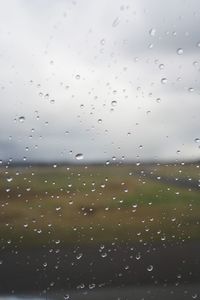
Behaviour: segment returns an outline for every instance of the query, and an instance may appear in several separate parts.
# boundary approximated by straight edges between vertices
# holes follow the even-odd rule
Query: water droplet
[[[157,103],[160,103],[161,101],[160,97],[159,99],[158,97],[156,100]]]
[[[82,258],[83,254],[81,253],[80,253],[76,255],[76,257],[78,260]]]
[[[117,18],[113,21],[112,26],[115,27],[119,24],[120,21],[119,18]]]
[[[177,52],[178,55],[182,55],[183,53],[183,49],[182,48],[178,48],[176,52]]]
[[[149,33],[151,36],[155,36],[156,32],[156,30],[157,29],[153,28],[149,30]]]
[[[78,74],[74,77],[78,80],[80,79],[80,75]]]
[[[147,268],[147,269],[150,273],[153,269],[153,265],[149,265]]]
[[[54,104],[55,102],[54,98],[53,100],[52,98],[50,101],[51,104]]]
[[[139,253],[136,254],[136,258],[138,261],[141,257],[141,254]]]
[[[94,289],[96,285],[93,283],[91,284],[89,284],[89,289]]]
[[[200,42],[198,42],[197,44],[197,48],[198,46],[200,49]]]
[[[25,117],[24,116],[20,116],[19,119],[19,120],[22,124],[25,120]]]
[[[104,251],[101,255],[102,258],[106,258],[107,257],[107,253],[105,252]]]
[[[189,88],[188,89],[189,92],[194,92],[194,88],[191,87]]]
[[[67,295],[64,295],[64,300],[69,300],[70,298],[69,294],[65,294]]]
[[[113,100],[111,103],[112,108],[113,107],[117,106],[117,101]]]
[[[195,138],[194,142],[195,140],[195,143],[199,143],[200,142],[200,138]]]
[[[167,82],[167,78],[162,78],[161,81],[162,84],[166,84]]]
[[[78,160],[82,160],[84,157],[82,153],[79,153],[75,155],[75,158]]]
[[[164,64],[160,64],[159,67],[160,70],[164,69]]]
[[[7,181],[8,182],[12,182],[14,180],[12,179],[14,178],[10,177],[6,179]]]
[[[101,124],[102,123],[102,119],[98,119],[98,123]]]
[[[101,39],[100,44],[103,45],[105,44],[105,39]]]

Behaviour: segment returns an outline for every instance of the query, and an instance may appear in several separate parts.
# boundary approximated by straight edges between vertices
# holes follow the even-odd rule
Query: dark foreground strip
[[[1,251],[0,280],[0,293],[23,292],[35,292],[45,290],[50,291],[64,289],[64,290],[84,287],[86,288],[91,287],[91,289],[99,287],[120,287],[132,285],[137,286],[145,284],[155,285],[172,284],[176,285],[200,282],[200,242],[192,242],[188,243],[176,245],[153,244],[143,245],[108,245],[103,248],[99,246],[89,246],[71,247],[60,249],[37,249],[29,251],[20,251],[17,254],[11,251]]]

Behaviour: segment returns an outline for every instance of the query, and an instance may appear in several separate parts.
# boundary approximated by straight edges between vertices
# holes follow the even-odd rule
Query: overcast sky
[[[1,101],[0,120],[0,157],[4,162],[10,158],[14,160],[41,161],[74,161],[77,153],[83,153],[83,161],[120,159],[131,160],[192,160],[200,158],[200,78],[200,2],[191,0],[170,0],[166,1],[146,0],[83,0],[72,1],[50,0],[9,0],[0,2],[0,97]]]

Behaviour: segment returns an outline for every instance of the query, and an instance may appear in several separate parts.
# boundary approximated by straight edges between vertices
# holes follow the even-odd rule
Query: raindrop
[[[156,32],[156,30],[157,29],[153,28],[149,30],[149,33],[151,36],[155,36]]]
[[[160,64],[159,67],[160,70],[164,69],[164,64]]]
[[[78,74],[74,77],[78,80],[80,79],[80,75]]]
[[[188,89],[189,92],[194,92],[194,88],[191,87],[189,88]]]
[[[183,53],[183,49],[182,48],[178,48],[176,52],[177,52],[178,55],[182,55]]]
[[[139,253],[136,254],[136,258],[138,261],[141,257],[141,254]]]
[[[195,140],[195,143],[199,143],[200,142],[200,138],[195,138],[194,142]]]
[[[150,273],[153,269],[153,265],[149,265],[147,268],[147,269]]]
[[[95,288],[95,284],[93,283],[91,284],[89,284],[89,289],[94,289]]]
[[[117,101],[113,100],[111,103],[111,106],[114,107],[117,105]]]
[[[113,21],[112,26],[115,27],[119,24],[120,21],[119,18],[117,18]]]
[[[7,181],[8,182],[12,182],[14,180],[12,179],[14,178],[10,177],[6,179]]]
[[[107,253],[105,252],[104,251],[101,255],[102,258],[106,258],[107,257]]]
[[[167,82],[167,78],[162,78],[161,81],[162,84],[166,84]]]
[[[79,153],[75,155],[75,159],[80,160],[82,160],[84,157],[82,153]]]
[[[76,257],[78,260],[82,258],[83,254],[81,253],[80,253],[76,255]]]
[[[22,124],[25,120],[25,117],[24,116],[20,116],[19,119],[19,120]]]

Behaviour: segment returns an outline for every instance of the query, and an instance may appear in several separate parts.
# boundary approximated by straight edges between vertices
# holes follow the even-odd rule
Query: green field
[[[200,219],[200,200],[199,191],[174,185],[168,185],[162,181],[150,179],[141,175],[146,170],[153,170],[157,176],[170,176],[174,178],[179,175],[183,178],[189,178],[199,179],[199,169],[197,165],[164,165],[138,166],[134,165],[92,166],[75,166],[23,167],[1,168],[0,187],[1,216],[0,221],[0,244],[2,249],[10,247],[18,249],[26,247],[51,246],[56,245],[109,243],[116,242],[140,242],[140,243],[161,241],[165,242],[172,241],[184,241],[194,239],[200,239],[199,223]]]

